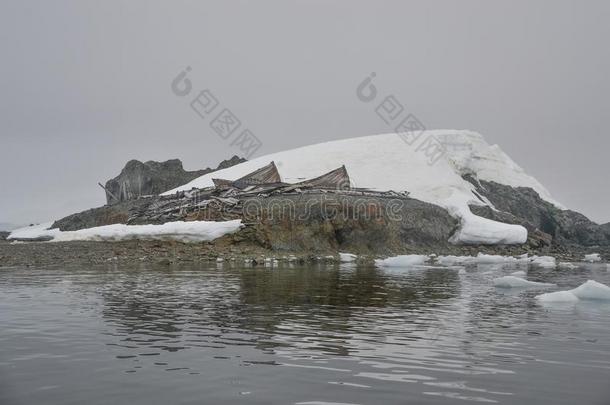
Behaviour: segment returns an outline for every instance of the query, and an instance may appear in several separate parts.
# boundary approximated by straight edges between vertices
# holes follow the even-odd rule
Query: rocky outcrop
[[[74,231],[94,227],[116,224],[125,224],[128,220],[130,211],[148,203],[148,199],[137,199],[139,200],[124,201],[111,205],[90,209],[85,211],[70,215],[54,222],[51,228],[58,228],[62,231]]]
[[[477,193],[489,200],[497,211],[487,207],[471,206],[471,211],[477,215],[504,222],[520,224],[526,227],[530,236],[539,240],[542,244],[573,245],[589,246],[610,244],[610,235],[607,225],[600,226],[580,213],[570,210],[562,210],[542,199],[536,191],[527,187],[513,187],[493,182],[478,180],[471,178],[465,178],[475,186]]]
[[[178,159],[174,159],[163,162],[148,161],[143,163],[137,160],[133,160],[129,161],[118,176],[106,182],[105,187],[107,204],[115,204],[121,202],[135,199],[142,196],[153,195],[157,195],[187,183],[205,174],[222,169],[244,162],[246,160],[233,155],[233,157],[220,163],[216,169],[207,168],[202,170],[192,171],[185,171],[182,162]]]
[[[52,227],[68,231],[119,223],[132,225],[147,224],[160,224],[173,221],[215,221],[239,219],[247,226],[234,236],[235,242],[277,251],[308,251],[317,252],[341,250],[375,254],[398,252],[413,252],[428,248],[431,252],[452,249],[448,241],[460,225],[444,208],[408,197],[408,193],[382,192],[364,189],[352,189],[318,184],[320,179],[335,179],[335,174],[345,172],[344,166],[319,178],[295,184],[285,184],[264,176],[263,185],[256,181],[247,181],[245,188],[237,181],[214,179],[217,186],[178,192],[168,196],[156,195],[126,200],[66,217],[56,222]],[[543,199],[533,189],[525,187],[513,187],[465,176],[475,187],[475,192],[482,201],[489,201],[493,206],[470,206],[474,214],[500,222],[523,225],[528,231],[528,241],[522,248],[541,252],[549,248],[610,246],[610,224],[599,226],[578,212],[560,209]],[[156,177],[157,185],[185,174],[180,161],[169,161],[164,163],[131,161],[121,174],[126,181],[137,182],[151,174],[145,170],[170,171]],[[239,158],[235,157],[218,165],[224,167],[241,162]],[[260,174],[260,169],[243,178]],[[153,195],[162,191],[155,189]],[[275,168],[273,161],[269,167]]]
[[[244,158],[239,157],[235,154],[232,158],[225,160],[222,161],[215,170],[213,169],[204,169],[209,171],[222,170],[228,168],[241,163],[245,162],[247,160]]]
[[[0,231],[0,240],[7,240],[5,239],[9,236],[10,232],[4,231]]]
[[[449,246],[448,240],[457,228],[458,223],[447,211],[435,205],[410,198],[394,198],[360,197],[329,193],[323,194],[288,195],[275,198],[258,199],[245,202],[246,212],[245,222],[253,224],[255,239],[260,245],[276,251],[347,251],[363,253],[382,253],[401,252],[423,248],[436,249]]]

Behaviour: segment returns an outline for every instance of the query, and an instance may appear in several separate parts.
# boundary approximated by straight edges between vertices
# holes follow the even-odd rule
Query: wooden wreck
[[[352,187],[347,169],[344,165],[312,179],[305,180],[298,183],[283,183],[274,161],[236,180],[212,179],[215,186],[178,192],[173,195],[153,198],[149,205],[136,209],[130,212],[128,223],[162,223],[175,220],[190,220],[198,217],[202,211],[222,213],[224,215],[233,213],[237,219],[242,213],[243,203],[247,198],[258,197],[262,198],[286,195],[327,193],[358,196],[369,196],[393,198],[406,198],[409,193],[382,192]]]

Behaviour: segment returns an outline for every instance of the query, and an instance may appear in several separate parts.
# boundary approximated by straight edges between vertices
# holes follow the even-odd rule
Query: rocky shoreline
[[[133,265],[139,263],[151,263],[159,265],[211,262],[219,260],[241,264],[247,261],[255,266],[265,266],[265,259],[276,259],[280,262],[289,260],[301,263],[313,263],[317,262],[336,263],[340,262],[338,251],[329,249],[317,251],[278,251],[240,240],[239,234],[227,236],[208,243],[184,243],[169,241],[144,241],[138,240],[118,242],[33,242],[27,243],[0,241],[0,267],[45,267],[91,265],[110,263],[125,265]],[[428,247],[406,247],[400,251],[387,252],[385,255],[361,254],[357,251],[347,252],[357,254],[359,263],[370,264],[377,258],[400,254],[425,254],[475,256],[479,253],[512,256],[524,254],[553,256],[559,261],[582,261],[585,254],[599,253],[605,263],[610,261],[610,247],[547,247],[543,249],[534,249],[526,245],[518,246],[494,246],[484,245],[456,246],[448,245],[435,249]]]

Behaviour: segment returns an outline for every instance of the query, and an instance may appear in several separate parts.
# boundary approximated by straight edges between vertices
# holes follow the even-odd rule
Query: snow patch
[[[340,261],[340,262],[345,263],[349,263],[354,262],[357,258],[357,256],[353,254],[347,253],[339,253]]]
[[[454,243],[475,244],[524,244],[527,240],[527,231],[523,226],[501,223],[477,216],[471,213],[463,213],[460,215],[454,215],[462,219],[462,225],[458,231],[450,238],[450,242]]]
[[[218,222],[208,221],[170,222],[160,225],[129,225],[119,224],[96,227],[75,231],[67,231],[63,232],[58,229],[48,229],[53,223],[42,224],[37,226],[23,228],[13,231],[7,239],[30,240],[42,238],[49,238],[54,242],[77,241],[117,241],[137,239],[150,240],[173,240],[185,242],[195,242],[210,241],[220,237],[237,231],[242,227],[241,220]]]
[[[50,229],[54,222],[47,222],[49,223],[44,223],[21,228],[15,230],[11,232],[7,238],[7,240],[21,240],[25,241],[34,240],[50,240],[54,238],[60,231],[57,229]]]

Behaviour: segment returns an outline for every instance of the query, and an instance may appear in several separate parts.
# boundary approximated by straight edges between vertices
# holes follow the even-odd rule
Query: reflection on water
[[[132,268],[110,267],[38,270],[6,267],[0,271],[0,404],[50,403],[54,404],[159,403],[351,403],[355,404],[454,403],[476,402],[550,404],[609,403],[610,393],[607,383],[610,372],[610,307],[602,302],[584,303],[562,308],[542,308],[533,298],[538,290],[495,290],[490,280],[516,270],[498,265],[473,267],[465,270],[443,268],[386,270],[350,265],[265,268],[244,268],[227,264],[223,266],[147,267]],[[590,277],[609,285],[610,275],[605,266],[589,266],[575,270],[530,269],[527,278],[573,288]]]

